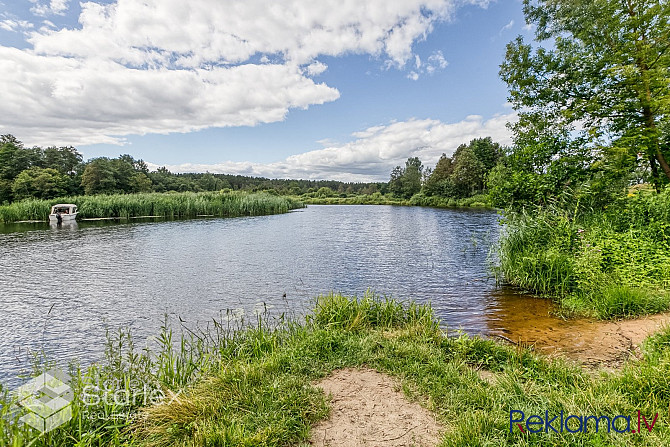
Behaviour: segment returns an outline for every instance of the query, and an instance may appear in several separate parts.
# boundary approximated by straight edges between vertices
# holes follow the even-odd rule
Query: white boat
[[[75,221],[77,214],[77,206],[73,204],[57,204],[52,207],[51,212],[49,215],[49,221],[52,223],[59,223],[66,222]]]

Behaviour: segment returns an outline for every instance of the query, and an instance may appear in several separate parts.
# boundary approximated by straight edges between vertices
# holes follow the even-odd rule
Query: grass
[[[670,309],[670,188],[661,193],[645,192],[625,198],[601,211],[575,209],[571,211],[555,206],[529,214],[524,212],[506,215],[506,229],[501,239],[498,274],[504,281],[535,293],[550,297],[560,302],[565,311],[602,318],[623,318],[664,311]]]
[[[126,218],[144,216],[158,216],[168,218],[178,218],[195,217],[201,215],[210,215],[222,217],[232,217],[284,213],[292,209],[303,207],[302,202],[288,197],[280,197],[264,193],[249,194],[241,192],[221,192],[149,193],[65,197],[50,200],[24,200],[0,207],[0,221],[6,223],[24,220],[47,220],[52,205],[59,203],[73,203],[78,205],[78,218]]]
[[[330,413],[326,396],[311,384],[336,368],[367,366],[399,378],[406,396],[431,409],[446,428],[441,446],[537,446],[560,445],[593,446],[652,446],[670,444],[670,385],[667,374],[670,364],[670,329],[666,329],[645,342],[643,359],[629,363],[621,373],[594,376],[558,361],[544,359],[523,348],[506,346],[493,341],[446,332],[434,318],[430,307],[380,298],[369,294],[361,298],[330,295],[318,298],[312,313],[299,321],[262,315],[251,325],[236,328],[222,321],[196,332],[186,331],[177,344],[172,338],[172,331],[166,324],[154,352],[135,350],[126,332],[111,334],[105,361],[82,372],[76,367],[73,372],[77,394],[88,384],[104,380],[120,390],[131,392],[134,383],[148,382],[167,397],[160,404],[119,406],[101,405],[85,407],[75,399],[75,416],[71,422],[41,437],[9,419],[6,402],[1,408],[0,445],[23,446],[275,446],[298,445],[307,441],[311,425]],[[607,433],[509,433],[509,410],[523,410],[526,415],[564,412],[577,415],[636,415],[637,410],[648,416],[659,413],[653,432],[639,435]],[[489,370],[497,376],[493,383],[480,379],[477,369]],[[127,416],[113,420],[110,415],[116,411]],[[89,418],[90,413],[108,415],[101,418]]]

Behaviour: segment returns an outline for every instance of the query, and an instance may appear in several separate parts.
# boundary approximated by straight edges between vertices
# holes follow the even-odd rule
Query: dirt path
[[[619,368],[628,358],[639,354],[639,347],[644,339],[664,326],[670,324],[670,313],[657,314],[636,319],[616,321],[594,321],[586,319],[578,319],[562,320],[551,315],[551,302],[542,299],[530,300],[519,300],[517,307],[507,308],[505,313],[497,315],[495,323],[489,332],[492,335],[501,335],[516,343],[533,346],[536,351],[551,356],[564,356],[591,368],[603,367],[608,368]]]
[[[340,447],[377,446],[389,447],[420,446],[426,447],[438,445],[440,437],[441,427],[430,412],[416,403],[410,402],[405,398],[397,383],[393,378],[370,369],[348,369],[336,371],[316,384],[328,395],[332,395],[332,412],[330,418],[321,422],[312,429],[311,445],[322,447],[329,446]]]

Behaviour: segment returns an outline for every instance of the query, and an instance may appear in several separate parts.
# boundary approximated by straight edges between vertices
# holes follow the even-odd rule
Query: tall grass
[[[570,211],[564,206],[553,206],[531,213],[520,212],[506,215],[506,228],[500,241],[499,275],[504,281],[530,291],[557,299],[568,310],[601,318],[617,318],[659,312],[670,308],[670,188],[660,194],[648,193],[622,199],[600,211],[580,209],[578,204]]]
[[[136,350],[127,331],[110,334],[105,360],[85,370],[71,368],[77,397],[74,402],[72,421],[43,436],[17,423],[6,394],[0,408],[0,445],[23,446],[253,446],[304,445],[310,434],[310,426],[330,413],[326,396],[312,385],[315,380],[341,367],[371,367],[399,378],[406,394],[429,408],[446,427],[441,446],[503,445],[524,446],[559,445],[600,445],[637,446],[668,445],[670,441],[670,386],[666,377],[670,366],[670,332],[666,329],[646,342],[642,360],[629,363],[621,373],[592,375],[556,360],[550,361],[520,347],[504,346],[491,340],[465,336],[449,337],[434,318],[430,307],[390,300],[367,294],[361,299],[332,295],[318,298],[313,312],[300,322],[262,315],[252,324],[237,326],[220,320],[201,330],[186,329],[176,341],[168,324],[164,325],[154,350]],[[638,435],[607,433],[509,433],[509,413],[512,408],[529,414],[541,414],[610,415],[660,414],[653,432]],[[85,406],[79,399],[84,392],[101,397],[119,394],[137,397],[128,404],[99,403]],[[164,398],[158,403],[142,403],[147,393],[160,393]],[[494,380],[483,380],[476,371],[485,369],[494,375]],[[147,383],[148,390],[137,386]]]
[[[47,220],[52,205],[59,203],[73,203],[77,205],[80,218],[126,218],[144,216],[157,216],[169,218],[184,218],[208,215],[223,217],[235,217],[284,213],[290,210],[304,206],[300,201],[287,197],[280,197],[264,193],[223,192],[147,193],[65,197],[49,200],[25,200],[0,207],[0,221],[7,223],[22,220]]]

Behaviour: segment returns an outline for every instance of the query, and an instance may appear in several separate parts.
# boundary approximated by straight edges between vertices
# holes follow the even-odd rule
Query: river
[[[46,224],[0,225],[0,382],[14,384],[19,373],[28,369],[30,352],[42,352],[59,363],[76,358],[85,363],[99,359],[104,348],[105,328],[129,327],[140,344],[150,336],[157,334],[166,314],[182,320],[191,327],[226,315],[226,310],[249,319],[264,308],[275,314],[286,311],[297,315],[307,312],[317,295],[333,292],[361,296],[367,289],[402,300],[431,303],[444,325],[474,334],[490,333],[510,311],[508,301],[522,307],[517,300],[506,300],[507,292],[497,289],[490,267],[492,247],[500,232],[499,216],[495,211],[469,209],[459,210],[414,207],[350,206],[313,206],[281,215],[226,219],[218,218],[171,221],[83,222],[71,227],[51,228]]]

